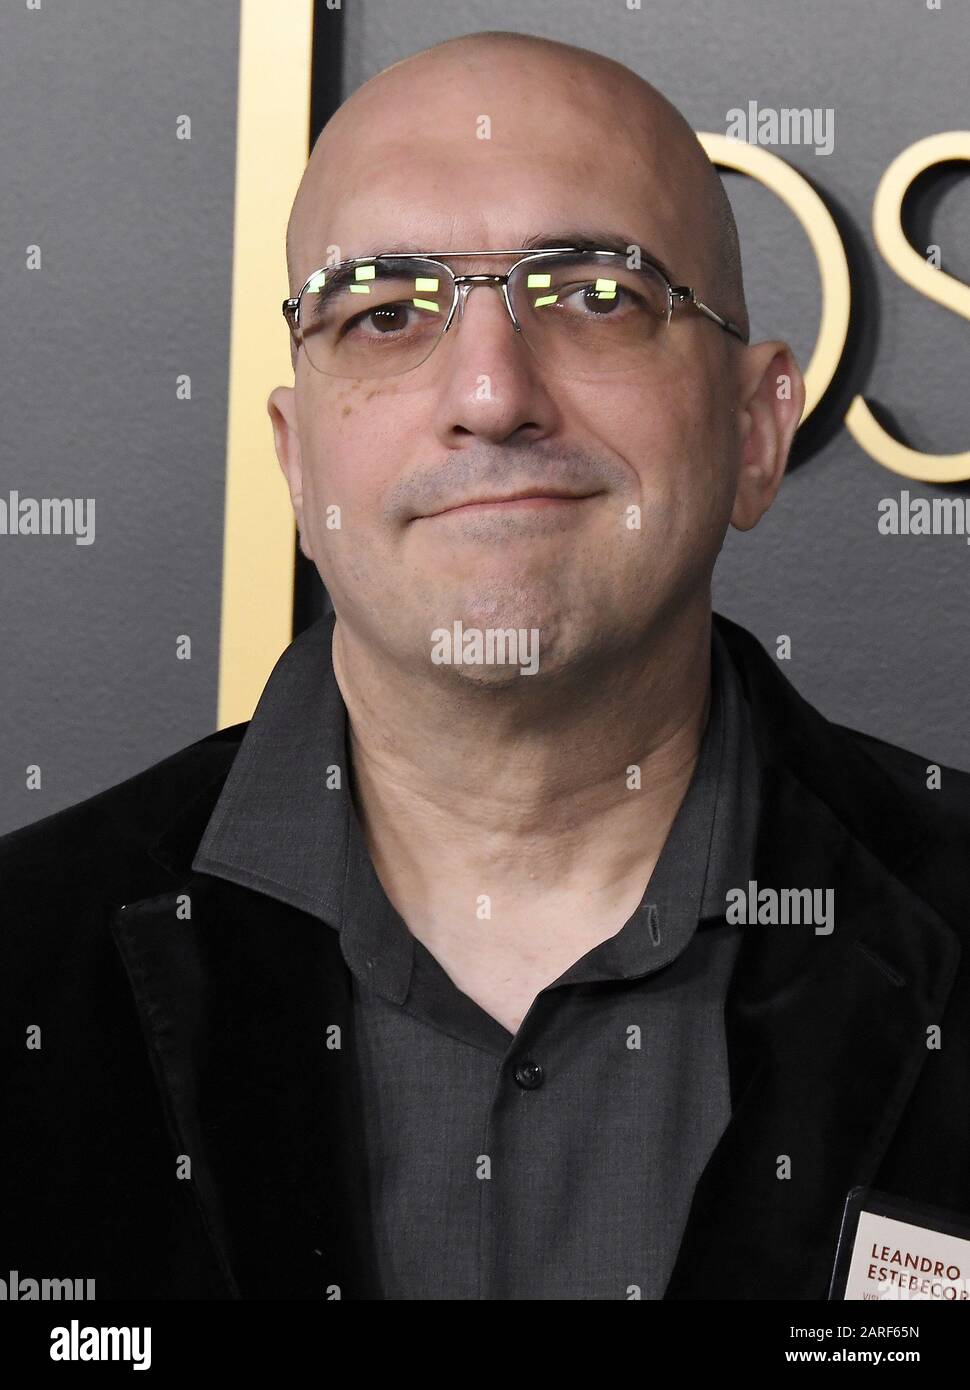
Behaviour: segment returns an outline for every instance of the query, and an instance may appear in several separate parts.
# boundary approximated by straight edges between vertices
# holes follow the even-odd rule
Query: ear
[[[737,417],[742,453],[731,523],[739,530],[750,530],[770,506],[780,485],[793,439],[804,408],[805,393],[804,380],[790,347],[785,342],[769,341],[747,347],[738,371],[739,397],[734,413]]]
[[[279,386],[272,391],[267,401],[267,409],[272,425],[276,455],[287,483],[298,531],[301,550],[307,559],[313,560],[305,539],[303,520],[303,477],[302,458],[296,416],[295,391],[293,387]]]

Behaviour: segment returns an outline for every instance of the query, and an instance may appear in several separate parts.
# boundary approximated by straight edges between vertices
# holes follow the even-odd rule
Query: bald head
[[[567,245],[643,253],[716,313],[747,329],[736,230],[720,178],[689,124],[664,96],[620,63],[582,49],[534,37],[491,32],[450,40],[394,64],[358,88],[333,116],[316,142],[290,216],[289,271],[294,292],[318,269],[353,260],[364,273],[316,301],[305,336],[290,335],[294,379],[269,397],[277,453],[289,485],[303,554],[315,563],[338,616],[333,650],[366,671],[375,711],[395,681],[403,710],[427,676],[457,697],[458,720],[479,696],[502,691],[511,704],[477,706],[483,732],[500,715],[543,779],[561,759],[539,748],[571,701],[587,716],[596,693],[639,690],[639,674],[671,669],[665,653],[703,675],[709,642],[712,573],[729,524],[749,530],[772,502],[805,399],[801,376],[786,343],[745,344],[699,313],[682,312],[665,333],[641,282],[593,297],[583,256],[580,274],[556,282],[535,264],[511,281],[489,254]],[[465,631],[520,631],[542,635],[542,672],[526,683],[501,660],[429,662],[427,641],[459,619]],[[441,256],[449,274],[412,264],[385,279],[388,293],[365,298],[384,268],[362,266],[381,252]]]
[[[341,259],[419,242],[430,211],[441,230],[430,250],[464,242],[462,227],[477,225],[501,238],[503,225],[514,226],[516,196],[512,179],[513,165],[524,178],[560,177],[596,193],[599,226],[610,223],[611,190],[638,189],[646,233],[631,240],[665,259],[679,279],[695,285],[701,298],[748,331],[739,245],[734,217],[720,177],[685,119],[658,90],[618,62],[587,50],[540,37],[498,30],[452,38],[393,64],[362,85],[335,113],[316,141],[295,198],[287,228],[286,253],[291,295],[325,259],[325,247],[339,245]],[[507,217],[489,218],[487,203],[501,202],[507,187]],[[480,135],[483,116],[492,124],[486,140]],[[359,234],[367,246],[348,244]]]

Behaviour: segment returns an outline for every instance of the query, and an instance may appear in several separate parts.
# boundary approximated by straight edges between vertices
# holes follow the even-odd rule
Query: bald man
[[[14,1138],[4,1152],[2,1249],[20,1270],[97,1278],[97,1297],[365,1299],[826,1299],[849,1193],[886,1193],[941,1240],[970,1208],[968,978],[960,959],[970,783],[951,768],[931,787],[924,758],[831,723],[799,697],[750,633],[711,611],[711,575],[728,526],[752,529],[777,494],[804,403],[803,376],[784,341],[750,342],[736,230],[722,183],[688,124],[659,92],[606,56],[527,36],[488,32],[446,42],[389,67],[346,101],[317,140],[289,217],[287,321],[295,380],[272,391],[267,408],[304,555],[315,565],[333,607],[281,656],[251,721],[216,733],[124,784],[3,840],[0,855],[8,922],[7,1103]]]

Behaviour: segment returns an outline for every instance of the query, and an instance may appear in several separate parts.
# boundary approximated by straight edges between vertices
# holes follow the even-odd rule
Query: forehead
[[[618,232],[673,268],[684,282],[704,269],[708,256],[703,184],[710,171],[708,159],[683,117],[660,95],[620,65],[556,51],[555,61],[534,53],[442,54],[396,65],[359,89],[336,113],[315,146],[291,225],[295,274],[300,280],[329,260],[371,255],[378,249],[494,249],[524,245],[530,232],[588,227]]]
[[[335,246],[340,260],[370,255],[380,250],[444,250],[518,248],[541,237],[559,245],[573,245],[579,236],[601,241],[606,250],[636,245],[667,260],[683,222],[661,170],[626,138],[600,138],[587,131],[583,141],[554,142],[547,135],[531,144],[507,143],[481,151],[467,141],[427,138],[393,142],[363,141],[356,149],[351,163],[332,163],[309,212],[304,257],[308,272]]]

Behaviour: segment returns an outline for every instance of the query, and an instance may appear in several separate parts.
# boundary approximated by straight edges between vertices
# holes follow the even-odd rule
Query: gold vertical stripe
[[[218,709],[219,728],[249,719],[275,661],[291,640],[295,528],[284,478],[275,457],[266,400],[272,387],[292,377],[287,330],[279,307],[286,294],[285,229],[289,209],[308,156],[313,0],[290,0],[282,6],[269,0],[241,0],[234,230]]]

